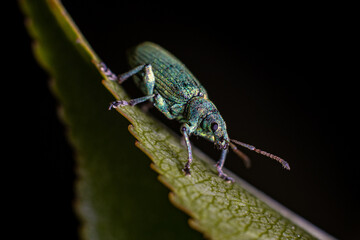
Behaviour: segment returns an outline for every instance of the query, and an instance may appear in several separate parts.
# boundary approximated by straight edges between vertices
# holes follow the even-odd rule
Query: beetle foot
[[[109,80],[114,81],[118,80],[117,76],[113,73],[111,71],[105,64],[106,63],[101,62],[99,65],[100,70],[103,72],[103,73]]]
[[[109,107],[109,111],[110,110],[113,108],[117,108],[119,106],[125,106],[130,105],[132,104],[127,101],[122,100],[118,100],[113,102],[112,102]]]
[[[190,167],[191,166],[187,163],[183,169],[182,170],[185,174],[186,176],[190,176],[191,174]]]
[[[235,182],[234,181],[234,179],[230,177],[223,173],[220,174],[219,172],[219,177],[223,179],[225,181],[229,183]]]
[[[223,172],[221,168],[218,168],[220,167],[216,164],[217,169],[219,177],[223,179],[227,182],[230,183],[234,182],[234,179],[228,176]]]

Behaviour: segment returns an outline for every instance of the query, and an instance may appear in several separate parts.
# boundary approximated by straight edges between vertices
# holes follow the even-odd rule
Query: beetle
[[[237,149],[236,144],[280,162],[285,169],[290,170],[289,164],[281,158],[272,154],[259,149],[251,145],[229,138],[225,122],[215,105],[209,98],[205,89],[184,64],[169,52],[153,42],[144,42],[131,49],[128,53],[129,64],[133,68],[129,71],[117,76],[103,63],[100,64],[100,68],[107,77],[107,78],[120,84],[132,77],[145,96],[129,100],[118,100],[111,103],[109,109],[126,106],[132,106],[147,101],[151,101],[155,107],[169,119],[173,119],[178,121],[182,124],[180,130],[184,138],[188,154],[188,158],[183,170],[186,175],[190,175],[191,164],[193,160],[191,144],[189,137],[193,135],[202,137],[214,143],[221,152],[220,160],[216,164],[218,175],[227,182],[234,182],[233,178],[226,175],[222,170],[229,147],[244,160],[245,165],[250,166],[249,158],[239,150]]]

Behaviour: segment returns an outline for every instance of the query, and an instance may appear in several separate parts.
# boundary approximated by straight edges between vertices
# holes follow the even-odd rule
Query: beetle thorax
[[[188,120],[195,118],[199,121],[204,118],[208,115],[212,113],[218,112],[218,111],[215,105],[208,99],[206,99],[201,96],[198,96],[191,98],[188,102],[187,106],[185,110],[185,115]]]

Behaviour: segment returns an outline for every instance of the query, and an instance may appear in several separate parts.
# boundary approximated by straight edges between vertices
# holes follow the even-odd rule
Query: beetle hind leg
[[[143,64],[136,67],[127,72],[124,73],[117,76],[102,62],[98,65],[100,69],[103,73],[109,80],[119,82],[117,83],[121,84],[126,80],[138,73],[142,71],[144,71],[145,72],[144,79],[147,95],[151,95],[153,92],[154,87],[155,83],[155,79],[154,74],[152,70],[151,64]]]
[[[115,101],[110,104],[109,109],[110,111],[113,108],[117,108],[119,106],[133,106],[140,103],[144,102],[154,97],[155,97],[156,94],[152,94],[152,95],[142,97],[134,99],[129,100],[127,101],[123,100],[119,100]]]
[[[153,93],[155,84],[155,77],[150,64],[143,64],[136,67],[129,71],[118,76],[115,75],[104,63],[100,63],[99,66],[100,69],[103,73],[109,80],[118,82],[119,84],[123,83],[123,82],[141,71],[144,71],[143,83],[144,91],[146,96],[134,99],[128,101],[124,100],[119,100],[115,101],[110,104],[109,109],[116,108],[120,106],[133,106],[139,103],[141,103],[153,98],[157,95]]]

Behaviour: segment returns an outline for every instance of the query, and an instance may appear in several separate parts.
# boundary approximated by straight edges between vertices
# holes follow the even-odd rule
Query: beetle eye
[[[211,124],[211,129],[214,133],[218,128],[218,124],[215,122]]]

